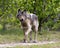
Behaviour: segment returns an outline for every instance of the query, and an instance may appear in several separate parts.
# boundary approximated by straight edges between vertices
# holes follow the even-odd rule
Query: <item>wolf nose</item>
[[[23,21],[23,19],[19,20],[22,21]]]

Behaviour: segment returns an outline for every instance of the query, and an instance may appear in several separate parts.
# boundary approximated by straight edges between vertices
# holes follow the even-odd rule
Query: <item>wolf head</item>
[[[17,17],[20,21],[24,21],[26,18],[26,10],[20,11],[22,10],[18,9]]]

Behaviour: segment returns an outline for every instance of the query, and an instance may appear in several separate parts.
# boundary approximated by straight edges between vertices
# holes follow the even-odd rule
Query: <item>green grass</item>
[[[10,30],[0,31],[0,44],[5,43],[10,43],[21,42],[22,39],[23,41],[23,32],[22,31],[17,29],[12,29],[14,30]]]
[[[10,30],[4,30],[0,31],[0,44],[6,43],[10,43],[21,42],[22,41],[24,37],[23,33],[21,29],[12,29]],[[38,41],[53,41],[51,40],[56,41],[60,40],[60,32],[54,31],[48,31],[50,32],[45,31],[44,32],[40,32],[40,34],[38,34]],[[33,35],[34,35],[34,34],[33,33]]]
[[[39,36],[38,40],[43,41],[55,41],[60,40],[60,32],[56,31],[48,31],[50,32],[45,31],[40,33],[43,35],[37,35]]]
[[[58,43],[49,44],[41,45],[36,45],[26,46],[20,45],[21,46],[10,47],[13,48],[60,48],[60,42]],[[9,47],[8,46],[8,48],[9,48]]]

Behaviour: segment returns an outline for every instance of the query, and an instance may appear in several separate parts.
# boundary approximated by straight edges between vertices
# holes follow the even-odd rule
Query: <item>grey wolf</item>
[[[23,11],[19,9],[18,10],[17,17],[21,23],[22,28],[24,33],[24,42],[26,43],[28,40],[28,36],[30,32],[30,42],[32,42],[32,32],[33,30],[35,32],[34,39],[33,43],[34,42],[37,42],[37,36],[39,23],[38,20],[38,16],[34,14],[30,13],[29,13],[25,10]]]

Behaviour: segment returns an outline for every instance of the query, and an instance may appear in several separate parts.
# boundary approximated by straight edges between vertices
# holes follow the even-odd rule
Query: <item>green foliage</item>
[[[48,15],[53,14],[53,19],[55,16],[58,16],[58,14],[60,13],[60,0],[0,0],[0,24],[2,24],[3,25],[3,29],[6,29],[6,26],[8,23],[9,25],[13,25],[13,26],[19,26],[19,21],[17,20],[16,15],[17,14],[17,11],[19,8],[23,10],[26,9],[27,11],[29,11],[33,13],[34,12],[34,8],[35,8],[37,16],[38,15],[40,21],[41,18],[44,18],[47,17]],[[57,24],[51,23],[51,21],[48,21],[47,24],[49,25],[49,24],[53,24],[56,25]],[[53,20],[52,21],[53,22]],[[51,19],[52,19],[52,18]],[[54,28],[55,28],[55,27]]]
[[[1,29],[2,31],[3,27],[0,23],[0,31]]]

